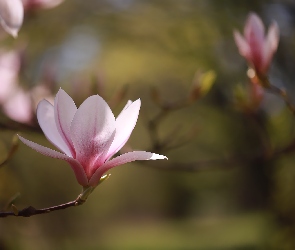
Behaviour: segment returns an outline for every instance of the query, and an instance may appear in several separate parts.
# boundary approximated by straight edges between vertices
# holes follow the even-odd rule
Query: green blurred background
[[[242,30],[249,11],[255,11],[267,26],[275,19],[278,23],[281,31],[279,48],[270,70],[270,78],[276,86],[287,88],[292,100],[295,93],[293,82],[295,71],[294,31],[295,21],[295,2],[286,0],[277,1],[189,0],[66,0],[62,5],[50,10],[43,10],[28,14],[17,40],[9,39],[2,46],[12,48],[26,47],[26,66],[21,76],[21,84],[30,88],[41,82],[49,70],[55,93],[62,86],[79,104],[88,96],[93,81],[98,83],[108,101],[127,84],[127,92],[113,108],[116,116],[127,100],[142,98],[142,107],[138,122],[128,144],[133,148],[144,150],[155,150],[146,123],[161,111],[153,101],[155,93],[166,103],[173,103],[187,98],[196,72],[213,70],[217,76],[214,86],[206,96],[186,107],[173,111],[163,118],[158,128],[159,138],[164,140],[167,136],[179,141],[193,130],[197,132],[183,146],[169,150],[154,151],[168,156],[169,162],[160,161],[145,163],[138,162],[122,166],[109,171],[113,175],[98,187],[83,206],[27,218],[2,218],[0,225],[0,249],[160,249],[248,250],[261,249],[295,249],[295,167],[293,154],[282,154],[278,157],[254,157],[262,152],[283,147],[294,141],[294,118],[278,97],[267,93],[260,108],[249,115],[237,106],[234,96],[234,90],[238,85],[247,88],[246,63],[239,54],[233,40],[233,29]],[[21,144],[13,159],[0,170],[0,200],[2,208],[15,193],[22,193],[14,204],[20,209],[30,205],[39,208],[46,207],[74,200],[81,190],[69,166],[64,162],[43,156]],[[4,157],[14,131],[2,130],[0,146]],[[20,131],[24,137],[50,147],[42,133]],[[184,171],[188,163],[196,166],[200,162],[207,162],[202,168],[195,171]]]

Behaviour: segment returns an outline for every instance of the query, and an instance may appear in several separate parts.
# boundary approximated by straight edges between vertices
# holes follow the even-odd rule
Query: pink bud
[[[254,13],[250,13],[246,22],[244,29],[244,38],[236,29],[234,32],[234,36],[235,42],[238,48],[241,55],[246,58],[251,67],[253,67],[256,73],[262,75],[266,74],[272,59],[273,55],[277,49],[279,40],[279,29],[277,23],[273,22],[269,28],[267,35],[265,37],[265,28],[260,18]]]
[[[19,30],[22,24],[23,20],[24,11],[22,1],[20,0],[0,0],[0,22],[3,28],[6,32],[10,34],[14,37],[16,37]]]

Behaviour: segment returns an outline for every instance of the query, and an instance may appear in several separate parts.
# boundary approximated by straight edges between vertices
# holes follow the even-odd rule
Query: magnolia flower
[[[100,96],[96,95],[91,96],[84,101],[78,109],[70,96],[60,88],[54,100],[54,106],[45,100],[40,102],[37,109],[37,115],[38,121],[47,139],[63,153],[58,152],[30,141],[19,136],[20,140],[25,144],[40,153],[47,156],[67,161],[73,169],[78,183],[84,187],[96,187],[104,173],[113,167],[137,160],[144,160],[167,159],[165,156],[143,151],[137,151],[129,152],[113,158],[112,157],[122,148],[129,138],[137,120],[141,103],[139,99],[134,102],[128,101],[126,105],[117,118],[115,118],[109,106]]]
[[[23,5],[21,0],[0,0],[0,22],[3,28],[6,32],[10,34],[14,37],[16,37],[19,30],[21,26],[23,21],[24,11]]]
[[[277,23],[273,22],[269,28],[267,35],[265,37],[265,28],[260,18],[254,13],[250,13],[246,22],[244,30],[244,38],[238,31],[234,31],[234,38],[240,54],[245,57],[249,64],[253,67],[257,74],[265,75],[268,69],[272,59],[273,55],[277,49],[279,40],[279,29]]]

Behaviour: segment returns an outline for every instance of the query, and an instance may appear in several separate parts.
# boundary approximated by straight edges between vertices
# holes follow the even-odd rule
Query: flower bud
[[[267,35],[265,35],[265,28],[260,18],[254,13],[250,13],[245,25],[244,32],[244,37],[238,31],[234,31],[234,38],[240,54],[245,57],[251,67],[255,70],[257,75],[266,75],[267,71],[272,60],[273,55],[276,51],[278,46],[279,38],[279,29],[277,23],[273,22],[269,28]]]
[[[14,37],[17,37],[17,34],[22,24],[23,20],[24,12],[23,5],[21,0],[0,0],[0,22],[3,28],[6,32],[10,34]]]

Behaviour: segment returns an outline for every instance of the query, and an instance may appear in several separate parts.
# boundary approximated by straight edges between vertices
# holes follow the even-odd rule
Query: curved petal
[[[275,22],[273,22],[269,28],[267,36],[265,41],[264,52],[264,70],[266,71],[268,68],[271,62],[273,55],[277,49],[279,41],[279,28],[277,23]]]
[[[38,122],[43,132],[48,140],[59,149],[69,156],[72,156],[71,152],[68,146],[64,140],[61,136],[58,130],[56,125],[54,113],[54,109],[53,105],[46,100],[42,100],[38,105],[37,110],[37,116]]]
[[[73,100],[64,90],[60,89],[57,94],[55,98],[54,105],[54,111],[56,126],[61,136],[67,145],[71,152],[71,154],[75,159],[75,151],[71,138],[70,129],[73,118],[77,110],[77,108]]]
[[[135,126],[137,121],[141,103],[140,99],[139,99],[132,103],[130,103],[130,100],[125,107],[119,115],[116,120],[116,131],[115,136],[107,155],[107,159],[111,157],[121,149],[125,144],[129,138]]]
[[[96,171],[90,179],[89,181],[89,185],[92,186],[96,186],[98,183],[101,177],[105,172],[114,167],[130,162],[138,160],[150,160],[165,159],[169,159],[165,156],[145,151],[132,151],[134,152],[129,152],[119,156],[107,162],[96,170]]]
[[[266,38],[267,46],[270,49],[268,50],[275,51],[277,49],[279,41],[279,28],[277,22],[273,22],[269,28],[268,33]]]
[[[23,20],[24,12],[23,5],[21,0],[1,0],[0,3],[0,22],[5,31],[12,35],[14,37],[16,37],[19,30],[22,24]]]
[[[264,38],[265,34],[264,26],[261,20],[256,14],[252,13],[249,16],[245,26],[245,37],[249,45],[251,52],[251,58],[250,60],[257,71],[261,71],[263,67],[264,56],[263,53],[265,37]]]
[[[92,96],[86,99],[78,109],[73,119],[71,126],[71,136],[76,152],[76,158],[82,165],[88,177],[92,175],[93,171],[92,167],[95,165],[102,165],[104,161],[103,157],[106,153],[113,138],[115,129],[115,118],[109,106],[100,96],[96,95],[97,96]]]
[[[250,43],[251,39],[256,38],[258,42],[262,43],[264,39],[265,29],[264,25],[262,21],[257,14],[253,13],[250,13],[246,22],[244,31],[244,35],[247,41]]]
[[[42,146],[38,144],[28,140],[18,135],[19,139],[25,144],[40,153],[46,156],[59,159],[64,160],[68,162],[72,168],[75,174],[77,180],[79,184],[83,186],[87,186],[88,184],[88,180],[85,173],[83,168],[78,161],[61,153],[46,147]]]
[[[117,117],[116,119],[118,119],[125,109],[126,110],[133,102],[130,100],[128,100],[126,104],[120,113]]]
[[[239,52],[242,56],[246,57],[247,60],[249,60],[251,55],[249,54],[251,53],[249,45],[247,42],[238,31],[234,31],[234,39],[237,46],[239,50]]]

